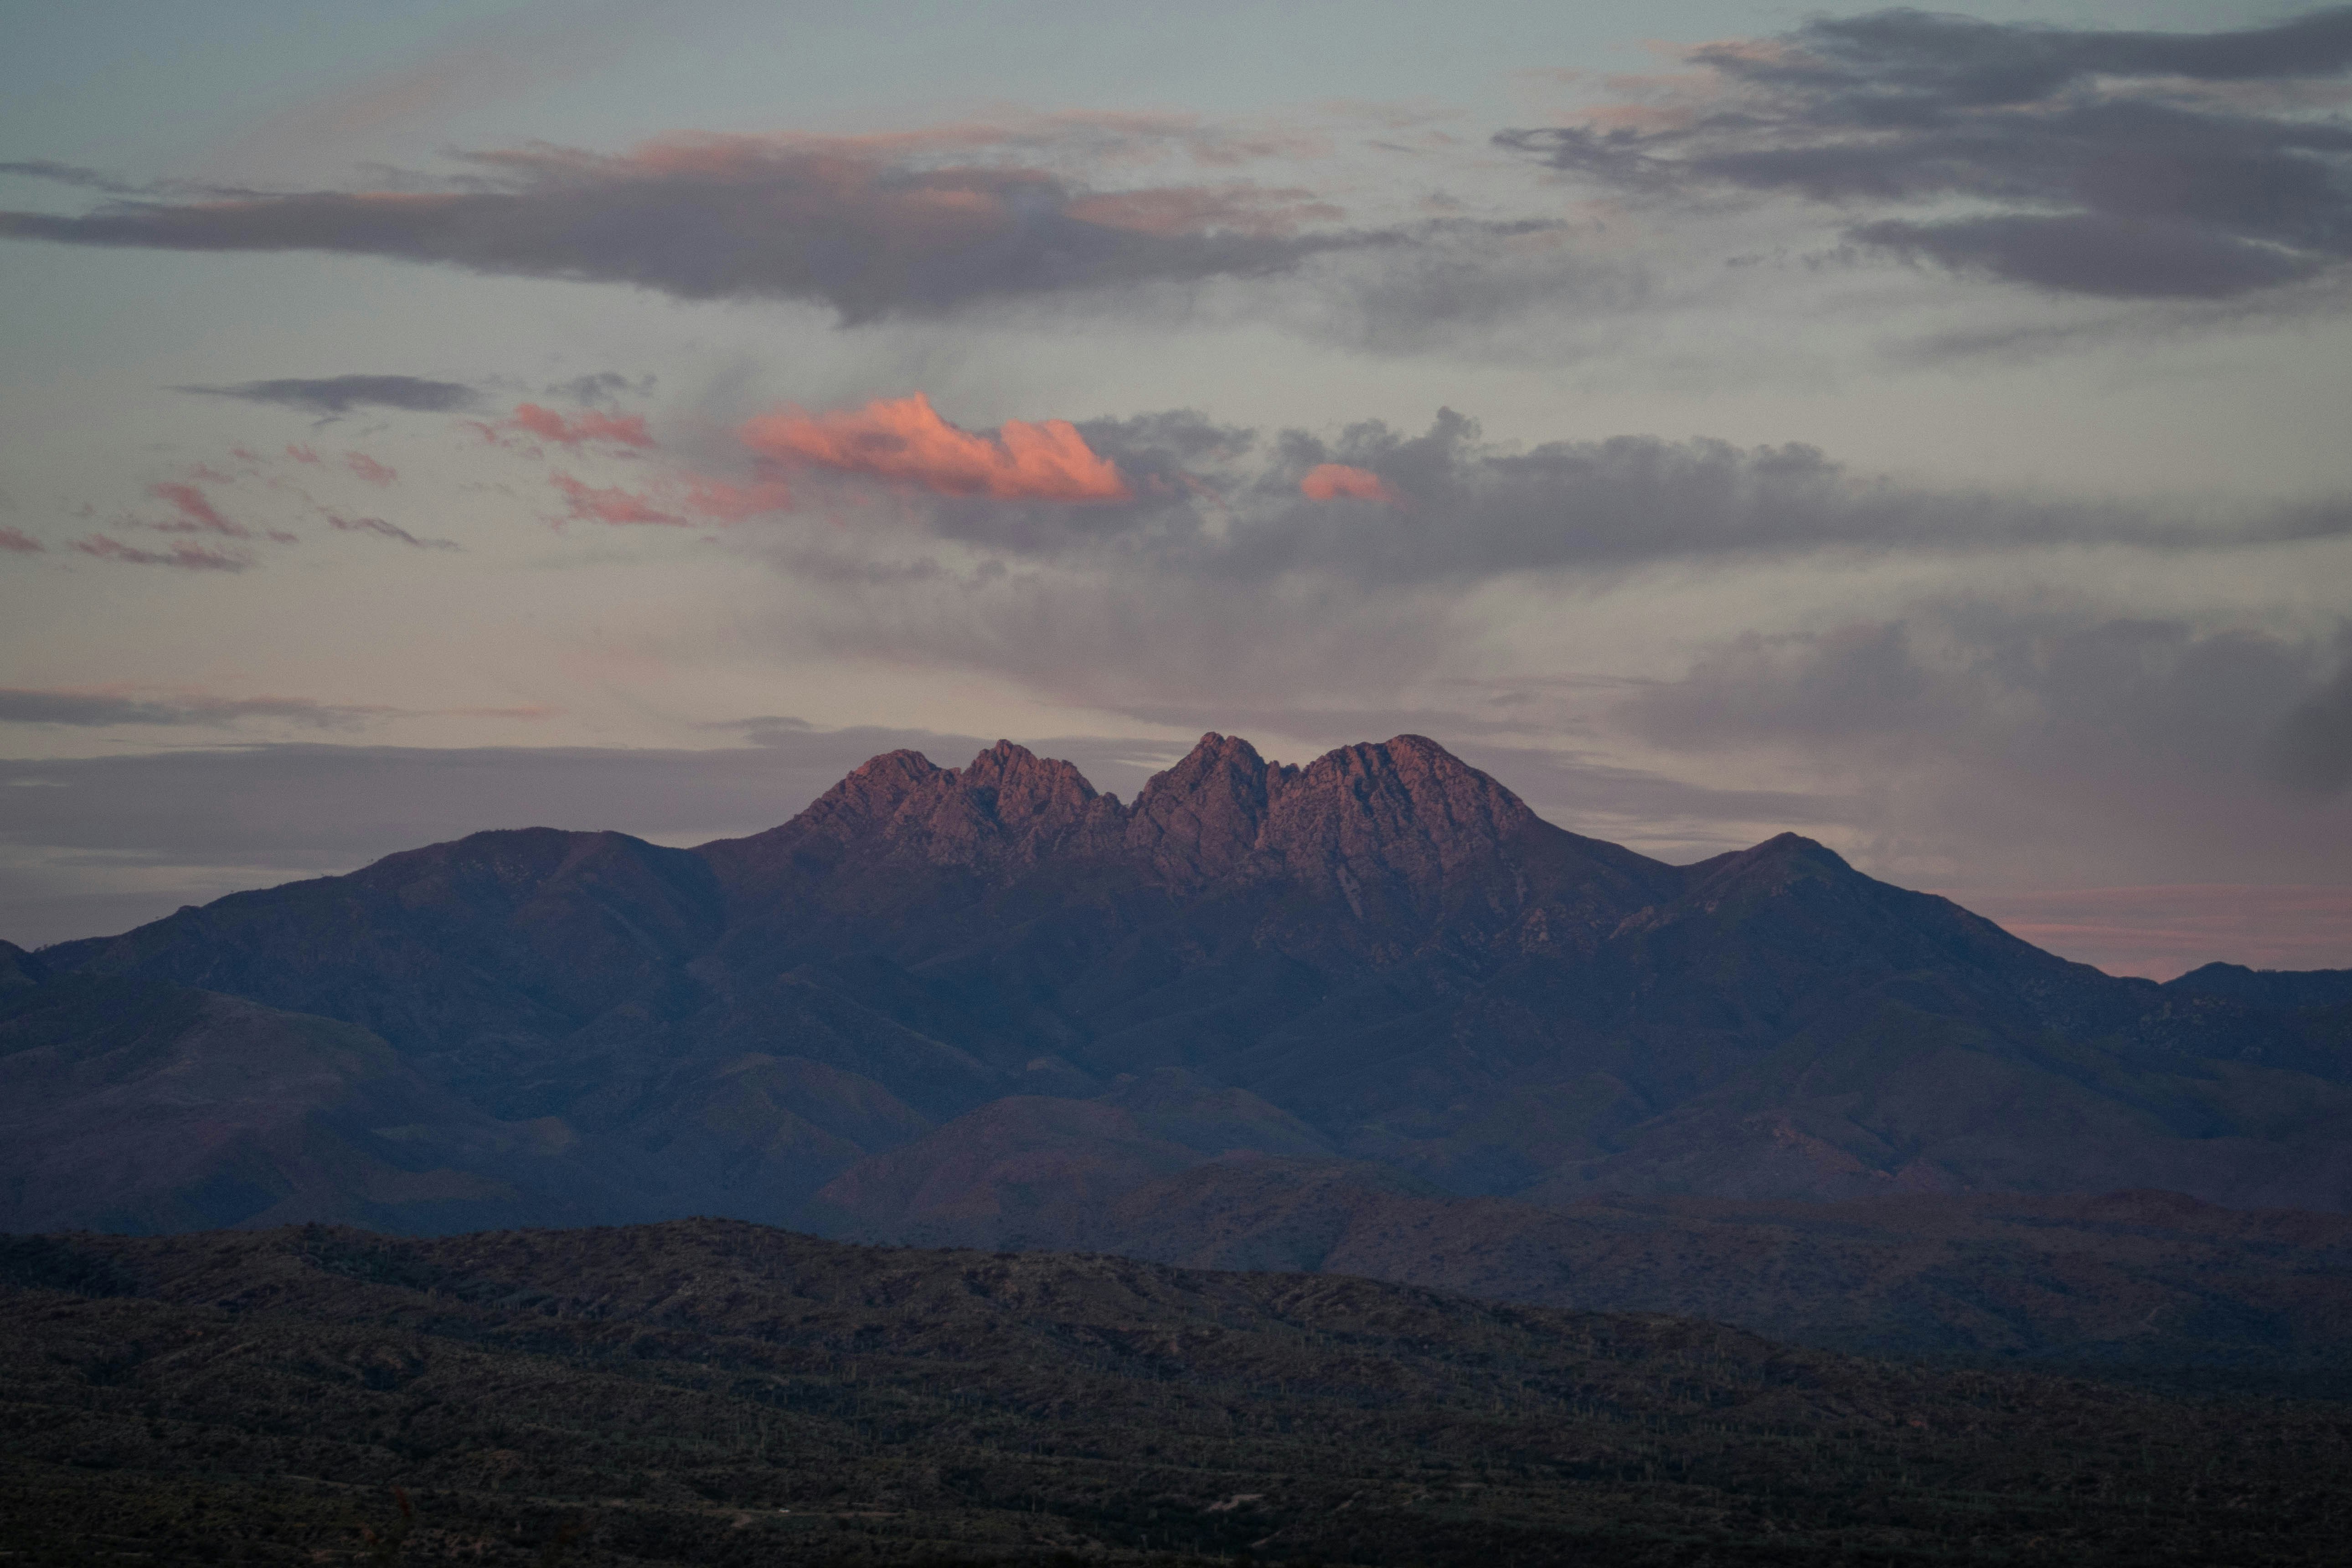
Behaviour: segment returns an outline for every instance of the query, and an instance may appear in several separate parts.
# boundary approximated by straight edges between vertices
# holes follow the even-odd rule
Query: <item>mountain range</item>
[[[116,936],[0,952],[0,1228],[152,1232],[330,1219],[409,1233],[722,1215],[860,1237],[1010,1247],[1080,1245],[1189,1260],[1247,1258],[1268,1208],[1354,1213],[1483,1202],[1523,1234],[1641,1202],[1710,1203],[1765,1225],[1775,1205],[1901,1205],[2014,1236],[2010,1197],[2154,1189],[2233,1209],[2352,1210],[2352,970],[2277,974],[2216,963],[2161,985],[2060,960],[1943,899],[1876,881],[1795,834],[1680,867],[1549,824],[1502,784],[1420,736],[1341,748],[1300,767],[1266,763],[1245,741],[1212,733],[1128,804],[1096,791],[1074,766],[1003,742],[955,770],[905,751],[873,758],[781,827],[681,850],[605,831],[498,830],[392,856],[356,872],[231,896]],[[1330,1257],[1292,1238],[1287,1258],[1314,1268]]]

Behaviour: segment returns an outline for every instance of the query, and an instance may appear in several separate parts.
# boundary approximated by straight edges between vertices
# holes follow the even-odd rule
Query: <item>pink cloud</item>
[[[943,421],[923,393],[903,398],[874,401],[862,409],[813,414],[793,406],[755,417],[739,427],[738,436],[749,448],[774,461],[866,475],[955,495],[985,494],[998,499],[1092,502],[1127,500],[1130,492],[1115,466],[1091,450],[1076,428],[1066,421],[1008,421],[993,435],[968,433]]]
[[[551,483],[567,498],[567,515],[572,519],[618,524],[650,524],[672,526],[690,526],[687,518],[659,510],[650,500],[617,487],[596,488],[559,472],[551,476]]]
[[[321,458],[316,450],[306,446],[289,444],[285,449],[286,455],[296,462],[307,464],[317,464],[321,462]]]
[[[188,543],[174,544],[168,552],[152,552],[134,548],[100,534],[75,543],[76,550],[100,559],[127,563],[169,566],[193,570],[243,571],[253,565],[251,559]]]
[[[149,494],[172,504],[177,516],[174,521],[152,525],[163,531],[208,531],[236,538],[249,537],[248,531],[221,515],[202,491],[189,483],[165,482],[149,486]]]
[[[1300,481],[1299,489],[1309,500],[1327,501],[1342,499],[1369,500],[1396,505],[1402,498],[1383,479],[1368,470],[1342,464],[1326,463],[1310,469]]]
[[[362,453],[348,451],[344,456],[344,466],[366,482],[381,487],[387,487],[397,481],[396,470]]]
[[[587,409],[568,419],[554,411],[531,403],[518,404],[511,418],[502,423],[508,427],[520,429],[544,440],[569,447],[597,441],[643,448],[656,445],[648,431],[644,415],[615,416]],[[487,437],[491,434],[492,426],[481,426]]]
[[[695,513],[726,521],[740,521],[748,517],[786,510],[792,501],[789,489],[782,480],[763,479],[741,486],[698,476],[688,476],[684,505]]]
[[[15,528],[0,527],[0,551],[20,553],[41,552],[45,551],[45,546]]]

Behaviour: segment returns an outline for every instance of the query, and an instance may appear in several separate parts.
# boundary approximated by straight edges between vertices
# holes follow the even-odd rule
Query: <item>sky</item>
[[[544,824],[689,844],[774,826],[875,752],[910,745],[951,766],[1001,736],[1070,759],[1122,796],[1213,730],[1289,761],[1407,731],[1438,739],[1565,827],[1687,863],[1794,828],[1885,879],[1944,893],[2065,956],[2158,979],[2206,963],[2352,965],[2352,7],[2082,0],[1932,12],[1718,3],[756,5],[0,5],[0,936],[28,946],[124,929],[177,908],[485,828]]]

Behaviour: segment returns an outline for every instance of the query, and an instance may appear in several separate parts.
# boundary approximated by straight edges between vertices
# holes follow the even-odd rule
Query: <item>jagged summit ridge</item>
[[[1002,740],[961,768],[941,768],[912,750],[885,753],[862,764],[779,833],[824,836],[847,850],[975,868],[1021,867],[1059,856],[1114,858],[1141,864],[1170,886],[1193,889],[1229,876],[1256,871],[1355,886],[1369,879],[1432,885],[1464,863],[1489,857],[1504,840],[1536,819],[1513,793],[1424,736],[1337,748],[1303,767],[1267,762],[1247,740],[1212,731],[1172,767],[1149,780],[1130,806],[1097,791],[1073,764]]]
[[[961,769],[941,769],[916,751],[886,752],[863,763],[785,827],[803,826],[856,847],[861,840],[944,864],[1031,863],[1063,847],[1091,827],[1108,826],[1122,816],[1115,798],[1100,795],[1072,763],[1045,759],[1010,741],[1000,741]]]

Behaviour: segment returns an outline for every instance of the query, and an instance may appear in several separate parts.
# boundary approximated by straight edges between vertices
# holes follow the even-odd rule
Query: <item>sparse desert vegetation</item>
[[[2352,1410],[2316,1402],[2171,1398],[2080,1379],[1925,1367],[1791,1348],[1704,1321],[1510,1307],[1347,1277],[1188,1272],[1115,1258],[856,1247],[732,1221],[685,1221],[644,1226],[404,1239],[328,1227],[140,1238],[75,1236],[6,1242],[5,1510],[17,1562],[200,1562],[929,1563],[1225,1559],[1379,1563],[2315,1563],[2337,1561],[2352,1500]]]

